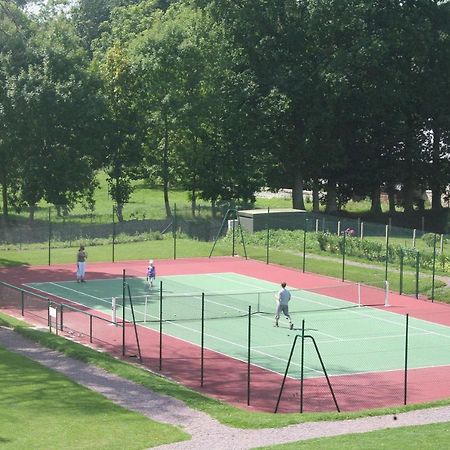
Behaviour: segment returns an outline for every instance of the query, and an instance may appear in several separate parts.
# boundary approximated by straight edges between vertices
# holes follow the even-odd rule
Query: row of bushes
[[[348,236],[344,237],[325,232],[308,232],[306,236],[306,251],[312,253],[328,253],[340,255],[344,254],[344,241],[345,243],[345,255],[353,258],[372,262],[385,263],[386,259],[386,247],[383,242]],[[388,249],[388,263],[399,265],[401,257],[405,266],[416,267],[417,256],[419,252],[419,265],[421,269],[433,270],[434,246],[429,250],[418,251],[414,248],[406,247],[396,244],[389,244]],[[287,249],[292,251],[303,252],[304,238],[303,230],[271,230],[269,237],[270,248]],[[266,231],[251,233],[244,231],[244,237],[246,244],[258,246],[267,246],[268,235]],[[435,269],[444,272],[450,272],[450,256],[436,252]],[[434,235],[423,235],[429,242],[430,236],[434,244]],[[233,239],[229,233],[226,240]]]
[[[51,242],[51,248],[66,248],[77,247],[81,244],[91,247],[93,246],[112,245],[112,236],[102,238],[96,237],[81,237],[76,240],[63,240],[59,239],[55,236]],[[120,244],[136,242],[154,241],[157,240],[172,239],[172,233],[164,234],[159,231],[154,231],[150,232],[129,234],[121,233],[115,236],[115,243]],[[40,242],[42,243],[31,244],[33,243],[22,244],[19,248],[23,250],[41,248],[48,248],[48,242]],[[0,246],[0,250],[17,250],[18,246],[14,244],[4,244]]]

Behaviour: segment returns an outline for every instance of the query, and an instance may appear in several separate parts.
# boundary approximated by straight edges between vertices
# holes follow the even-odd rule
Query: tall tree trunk
[[[9,217],[8,203],[7,186],[6,182],[3,181],[2,184],[2,202],[3,218],[7,221]]]
[[[169,141],[168,124],[167,115],[164,115],[164,135],[163,158],[163,167],[162,169],[163,187],[164,202],[166,214],[166,218],[171,218],[172,214],[169,201]]]
[[[391,192],[389,193],[388,193],[389,211],[391,213],[392,213],[396,212],[396,208],[395,193]]]
[[[318,180],[313,180],[312,192],[313,208],[313,212],[319,212],[320,206],[319,191],[320,193],[320,184]]]
[[[123,222],[123,206],[125,206],[121,203],[117,203],[116,206],[116,211],[117,217],[119,222]]]
[[[191,199],[191,207],[192,217],[196,217],[196,209],[197,205],[196,198],[196,189],[198,176],[197,176],[195,172],[192,177]],[[192,144],[193,154],[195,155],[197,154],[198,146],[198,140],[197,136],[194,135],[192,140]],[[195,166],[192,162],[191,165],[195,167]]]
[[[406,181],[408,182],[405,182],[402,189],[403,197],[403,201],[404,211],[409,213],[413,212],[414,208],[413,195],[414,191],[411,181]]]
[[[37,205],[31,205],[29,208],[29,220],[30,222],[34,221],[35,213],[37,207],[35,206]]]
[[[381,191],[379,187],[376,187],[371,193],[371,213],[376,214],[381,214],[382,212],[380,195]]]
[[[396,209],[395,189],[390,183],[387,187],[388,200],[389,206],[389,212],[391,213],[395,213]]]
[[[196,209],[197,205],[196,200],[196,190],[194,189],[192,189],[191,196],[191,207],[192,217],[195,217],[196,215]]]
[[[292,198],[293,208],[295,209],[299,209],[304,210],[305,208],[304,200],[303,195],[303,179],[301,174],[300,173],[296,173],[294,177],[294,181],[292,191]]]
[[[337,193],[336,182],[332,180],[328,180],[327,185],[326,206],[325,212],[328,213],[333,213],[337,211]]]
[[[431,178],[432,200],[432,209],[436,211],[443,209],[441,201],[442,191],[442,186],[440,182],[440,178],[436,175],[440,173],[441,168],[440,159],[440,150],[441,130],[437,127],[433,127],[433,139],[432,156],[433,160],[432,163],[433,169],[433,173],[437,176]]]

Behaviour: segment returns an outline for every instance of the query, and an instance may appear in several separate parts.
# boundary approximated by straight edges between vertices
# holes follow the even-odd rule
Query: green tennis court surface
[[[128,278],[136,320],[142,325],[159,331],[160,313],[163,318],[164,333],[198,345],[201,341],[202,291],[205,295],[203,315],[206,319],[204,331],[205,347],[241,360],[247,361],[249,318],[249,304],[251,308],[251,363],[278,373],[284,373],[294,337],[301,332],[302,321],[305,320],[305,334],[313,336],[317,343],[329,375],[344,375],[404,369],[405,360],[406,328],[405,316],[393,313],[393,309],[358,306],[358,300],[363,304],[372,302],[359,297],[354,286],[342,286],[349,301],[333,297],[329,292],[335,290],[337,297],[343,297],[339,287],[326,289],[326,293],[292,289],[290,309],[295,330],[288,330],[288,321],[281,317],[279,329],[274,326],[275,295],[280,285],[233,273],[215,273],[198,275],[182,275],[159,277],[154,287],[150,287],[144,278]],[[121,278],[90,280],[86,283],[62,282],[30,283],[30,287],[86,306],[110,315],[113,296],[117,299],[117,317],[122,318],[123,283]],[[410,317],[408,332],[408,368],[420,368],[450,365],[450,328]],[[323,376],[318,359],[312,351],[312,345],[306,341],[305,360],[305,377]],[[300,358],[297,352],[291,364],[290,376],[299,377]],[[131,321],[132,316],[129,301],[126,297],[125,319]],[[160,311],[160,281],[163,287],[162,304],[162,315]]]

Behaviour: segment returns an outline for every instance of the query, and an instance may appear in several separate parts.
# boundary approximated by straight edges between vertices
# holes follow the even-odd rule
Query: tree
[[[10,202],[14,196],[14,188],[18,179],[21,160],[21,156],[18,150],[22,137],[21,126],[24,122],[23,117],[23,111],[20,111],[16,104],[14,84],[14,80],[27,64],[29,57],[28,41],[32,30],[32,25],[23,12],[12,2],[0,1],[0,132],[0,159],[2,163],[0,167],[0,183],[2,190],[2,208],[4,217],[8,219]]]
[[[41,24],[41,28],[30,41],[30,46],[33,50],[31,61],[14,79],[17,110],[22,111],[26,132],[22,141],[22,155],[23,161],[20,171],[20,181],[17,187],[18,207],[25,205],[33,208],[39,200],[44,199],[50,203],[63,206],[69,209],[81,199],[87,199],[92,206],[92,196],[95,185],[95,169],[99,167],[99,145],[97,123],[100,108],[97,96],[95,95],[96,83],[87,70],[87,60],[69,24],[63,17],[59,16]]]
[[[103,83],[101,90],[102,97],[106,106],[105,125],[106,125],[104,162],[108,176],[109,193],[116,204],[116,213],[119,221],[123,221],[123,207],[128,201],[133,190],[132,181],[136,176],[143,159],[142,148],[142,129],[140,125],[141,120],[133,94],[136,90],[131,64],[125,52],[120,46],[116,45],[108,50],[101,61],[97,62],[96,69]]]

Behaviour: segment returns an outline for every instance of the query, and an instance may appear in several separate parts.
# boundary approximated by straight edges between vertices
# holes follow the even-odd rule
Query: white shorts
[[[81,279],[84,278],[85,274],[86,263],[84,262],[78,262],[77,265],[77,279]]]

